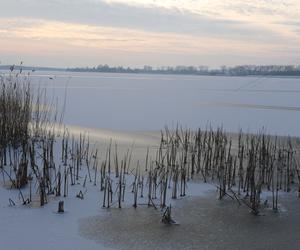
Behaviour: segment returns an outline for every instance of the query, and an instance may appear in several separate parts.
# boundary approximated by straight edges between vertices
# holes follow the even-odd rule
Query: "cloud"
[[[200,38],[196,36],[188,35],[183,36],[175,33],[166,33],[143,31],[136,29],[113,27],[90,25],[53,21],[38,19],[1,19],[0,21],[0,31],[3,38],[20,40],[25,39],[29,39],[34,41],[51,40],[60,41],[61,43],[74,44],[83,46],[100,47],[107,47],[112,48],[117,47],[129,50],[135,50],[140,47],[144,50],[148,50],[160,48],[161,50],[170,51],[175,51],[184,50],[185,52],[196,48],[207,49],[214,44],[214,50],[218,46],[225,48],[229,42],[223,39],[221,44],[219,39],[204,37]]]
[[[300,2],[297,0],[232,0],[225,1],[217,0],[166,0],[162,1],[148,0],[103,0],[113,6],[129,6],[132,8],[145,9],[150,12],[153,10],[170,13],[169,21],[177,19],[171,17],[171,13],[177,17],[178,22],[179,28],[186,23],[186,28],[193,27],[201,34],[237,37],[236,38],[271,40],[289,37],[296,37],[292,30],[285,30],[277,23],[283,21],[300,21]]]
[[[222,1],[193,1],[189,0],[183,1],[172,1],[168,0],[160,1],[143,0],[139,1],[121,0],[108,0],[104,1],[94,0],[78,1],[80,0],[56,0],[48,1],[26,0],[11,0],[0,4],[0,16],[9,18],[16,17],[23,17],[41,19],[46,19],[65,22],[114,27],[138,29],[153,32],[171,33],[186,34],[196,36],[206,36],[232,38],[250,40],[261,40],[268,41],[281,38],[280,32],[276,29],[269,29],[262,24],[258,25],[241,18],[238,10],[234,10],[243,5],[241,3],[230,6],[222,4]]]
[[[46,51],[54,51],[73,48],[74,51],[90,49],[101,51],[105,50],[124,51],[134,53],[159,53],[163,55],[168,53],[182,55],[198,55],[209,54],[213,55],[226,53],[230,54],[252,54],[269,55],[280,51],[284,48],[279,42],[267,43],[242,41],[231,38],[219,38],[193,35],[187,34],[167,33],[144,31],[137,29],[89,25],[37,19],[20,19],[14,18],[2,19],[0,21],[0,32],[2,40],[18,42],[20,46],[14,46],[24,49],[28,48],[28,53],[36,53],[36,48]],[[37,46],[28,46],[28,44],[36,44]],[[1,47],[7,49],[7,45]]]
[[[245,41],[244,42],[230,38],[225,38],[205,36],[201,37],[196,34],[179,34],[175,32],[171,33],[145,31],[138,29],[114,27],[61,22],[62,21],[52,21],[40,19],[31,19],[25,18],[21,19],[17,18],[0,18],[0,31],[3,38],[30,39],[35,40],[52,39],[64,41],[70,43],[77,41],[87,42],[91,47],[94,42],[95,45],[107,42],[107,46],[113,46],[115,42],[119,46],[126,46],[126,42],[132,44],[145,46],[145,49],[159,45],[164,49],[169,50],[175,49],[181,47],[187,50],[199,47],[202,48],[214,50],[220,47],[229,49],[231,47],[235,47],[236,49],[247,48],[249,51],[248,45],[249,43]],[[252,43],[252,48],[264,47],[264,44],[259,42]]]
[[[228,1],[214,0],[169,0],[160,1],[152,0],[103,0],[104,2],[112,4],[121,4],[133,6],[137,6],[147,8],[157,8],[174,9],[183,12],[197,13],[198,14],[215,18],[226,18],[242,20],[247,18],[247,16],[252,16],[253,14],[257,16],[272,16],[276,15],[285,17],[293,15],[291,18],[298,17],[299,19],[299,11],[300,5],[298,0],[226,0]]]
[[[46,1],[36,0],[12,0],[0,2],[0,52],[4,55],[22,53],[27,56],[48,54],[47,56],[63,54],[72,58],[73,54],[80,55],[86,62],[91,57],[96,62],[96,54],[100,58],[105,54],[105,59],[130,63],[132,61],[143,63],[150,61],[159,63],[168,62],[182,64],[190,60],[191,64],[197,62],[204,64],[213,62],[228,64],[241,61],[241,63],[270,61],[274,63],[274,57],[280,63],[288,58],[299,54],[299,48],[300,36],[297,25],[300,21],[300,3],[296,0],[233,0],[229,1],[213,0],[166,0],[162,1],[144,0],[52,0]],[[122,61],[118,55],[122,55]]]

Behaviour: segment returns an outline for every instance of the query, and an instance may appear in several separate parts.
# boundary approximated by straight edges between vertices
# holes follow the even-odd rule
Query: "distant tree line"
[[[241,66],[237,66],[229,68],[224,67],[223,66],[222,71],[224,74],[241,76],[254,75],[276,76],[300,76],[300,65],[262,65],[243,65]]]
[[[221,66],[220,68],[216,68],[212,69],[206,66],[180,66],[172,67],[168,66],[155,68],[151,66],[146,65],[142,68],[118,67],[112,67],[106,64],[104,65],[100,65],[96,67],[86,67],[68,68],[67,71],[80,72],[97,72],[120,73],[137,73],[160,74],[174,74],[197,75],[215,75],[238,76],[249,76],[253,75],[268,76],[300,76],[300,65],[243,65],[231,67]]]
[[[193,75],[210,75],[215,76],[219,75],[226,76],[292,76],[300,77],[300,65],[241,65],[232,67],[222,66],[218,68],[210,68],[206,66],[177,66],[173,67],[169,66],[158,67],[154,67],[146,65],[142,68],[133,68],[120,66],[118,67],[112,67],[106,64],[104,65],[100,65],[96,67],[86,67],[64,68],[36,67],[31,66],[15,65],[0,65],[0,70],[8,70],[12,67],[17,70],[21,69],[29,71],[59,71],[82,72],[96,72],[119,73],[129,73],[164,74]]]

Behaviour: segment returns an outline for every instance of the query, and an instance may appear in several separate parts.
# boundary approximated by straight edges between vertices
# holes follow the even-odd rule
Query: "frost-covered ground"
[[[47,249],[51,250],[56,249],[109,249],[107,245],[95,240],[87,238],[80,228],[80,222],[93,216],[98,216],[105,218],[108,216],[112,216],[111,211],[118,210],[116,202],[117,198],[115,193],[113,198],[114,204],[111,209],[107,210],[102,208],[103,194],[100,190],[99,171],[97,178],[97,186],[94,185],[94,178],[90,183],[88,179],[85,187],[83,187],[84,179],[88,172],[84,165],[80,173],[80,178],[76,185],[69,187],[69,194],[67,198],[51,196],[49,198],[49,203],[43,207],[39,207],[37,194],[34,194],[32,204],[24,206],[18,190],[10,189],[7,175],[4,183],[1,176],[0,201],[0,219],[1,223],[0,232],[0,249],[14,250],[33,249]],[[125,133],[109,131],[99,130],[95,132],[101,139],[98,143],[99,148],[107,146],[107,138],[121,138],[121,146],[129,148],[132,147],[132,142],[135,142],[132,163],[145,157],[145,152],[146,146],[150,145],[154,146],[154,139],[158,134]],[[213,185],[190,183],[188,193],[192,196],[203,196],[209,191],[214,190]],[[130,185],[133,181],[133,175],[126,175],[127,183],[125,201],[122,205],[124,209],[128,208],[132,209],[133,201],[133,196]],[[57,214],[58,202],[63,200],[65,207],[65,214]],[[29,186],[21,190],[25,199],[29,197]],[[146,198],[138,200],[138,209],[147,209],[139,203],[146,203]],[[158,225],[161,218],[161,211],[157,209],[156,218]],[[80,190],[84,193],[84,199],[82,200],[76,197]],[[76,135],[78,127],[71,127],[69,131]],[[8,199],[12,199],[16,205],[10,207]],[[116,187],[117,179],[113,178],[114,180],[113,186],[114,192]],[[171,203],[176,207],[175,203],[168,197],[168,204]],[[60,159],[56,159],[56,165],[61,164]],[[59,151],[59,141],[55,150]],[[118,223],[117,216],[115,223]],[[148,211],[154,209],[150,207]],[[171,191],[167,192],[170,196]],[[100,145],[102,140],[104,144]],[[32,190],[36,190],[35,186]]]
[[[103,194],[99,190],[99,185],[95,187],[92,183],[88,183],[85,189],[80,185],[70,187],[69,197],[65,198],[52,198],[48,204],[41,208],[40,207],[24,206],[19,201],[17,191],[9,190],[2,188],[0,190],[0,218],[1,222],[0,233],[0,249],[13,250],[19,250],[30,249],[34,250],[43,249],[47,250],[60,249],[72,250],[91,249],[109,249],[105,245],[98,241],[89,239],[82,233],[80,235],[80,220],[88,219],[93,216],[102,216],[100,217],[112,216],[110,212],[119,208],[115,205],[109,210],[102,208],[102,200]],[[197,195],[204,195],[207,190],[211,190],[212,186],[208,185],[200,184],[197,187]],[[133,200],[133,196],[129,191],[125,200],[124,209],[128,208],[132,209]],[[65,200],[65,214],[56,214],[59,200]],[[81,190],[87,191],[84,200],[79,199],[74,197]],[[8,200],[10,198],[17,202],[16,206],[10,208]],[[156,218],[157,224],[160,224],[161,212],[157,212]],[[144,206],[138,206],[138,209],[148,209]],[[118,225],[118,219],[116,216],[114,222]],[[98,225],[101,227],[101,220]],[[148,210],[154,210],[152,207]]]

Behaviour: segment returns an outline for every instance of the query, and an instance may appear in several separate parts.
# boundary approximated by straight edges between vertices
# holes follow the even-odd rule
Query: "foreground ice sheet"
[[[299,202],[295,196],[282,200],[287,207],[288,212],[273,213],[270,209],[265,209],[262,215],[257,217],[251,215],[245,207],[240,207],[231,200],[217,200],[214,192],[211,192],[209,196],[201,197],[187,197],[184,199],[176,201],[176,205],[173,210],[174,219],[180,223],[180,225],[171,226],[160,223],[160,212],[151,208],[144,207],[136,209],[130,208],[120,209],[111,209],[106,216],[99,215],[80,220],[80,231],[83,236],[105,245],[120,249],[209,249],[214,250],[221,249],[298,249],[300,240],[296,233],[300,228],[298,221],[299,215],[297,207]]]

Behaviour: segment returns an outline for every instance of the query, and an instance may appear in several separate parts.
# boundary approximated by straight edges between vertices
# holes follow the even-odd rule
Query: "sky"
[[[108,64],[114,66],[142,67],[144,65],[160,66],[191,65],[195,66],[206,65],[212,67],[218,67],[222,65],[259,64],[300,64],[300,0],[295,0],[0,0],[0,64],[17,64],[22,61],[25,65],[63,67],[73,67],[96,66],[100,64]]]

